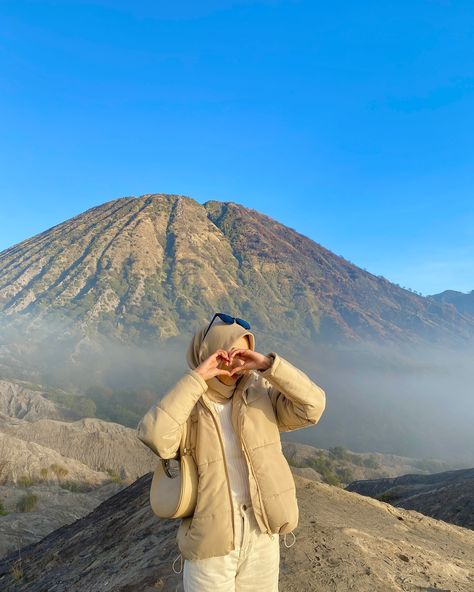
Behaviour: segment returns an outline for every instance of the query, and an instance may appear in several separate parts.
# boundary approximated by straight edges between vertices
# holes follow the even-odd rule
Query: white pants
[[[235,549],[226,555],[195,560],[184,560],[183,575],[184,592],[278,592],[279,569],[280,557],[279,534],[274,534],[273,539],[266,533],[262,533],[259,528],[251,504],[234,502],[235,533],[236,537]]]

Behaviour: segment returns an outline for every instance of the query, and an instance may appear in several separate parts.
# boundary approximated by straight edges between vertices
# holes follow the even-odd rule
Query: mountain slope
[[[428,475],[411,474],[390,478],[354,481],[345,487],[347,491],[352,491],[386,501],[397,507],[415,510],[429,516],[468,528],[474,529],[474,468],[441,472]]]
[[[111,471],[125,479],[135,479],[156,465],[157,458],[145,445],[136,438],[136,430],[113,422],[109,422],[94,418],[86,418],[75,421],[66,421],[47,419],[41,419],[34,421],[27,421],[10,418],[0,413],[0,444],[8,445],[9,441],[17,443],[15,447],[4,448],[4,458],[11,459],[11,466],[24,467],[23,472],[34,478],[59,455],[72,465],[85,465],[92,471]],[[19,452],[24,445],[33,449],[23,456]],[[48,450],[52,459],[51,461],[46,453],[32,454],[37,450]],[[22,464],[22,458],[29,458],[28,464]],[[81,480],[88,481],[84,476]]]
[[[208,201],[202,205],[187,196],[155,194],[113,200],[88,210],[0,253],[0,312],[3,319],[13,325],[20,320],[28,321],[30,329],[41,327],[50,335],[54,335],[56,321],[59,332],[80,330],[82,334],[104,333],[118,340],[144,342],[179,335],[188,329],[190,320],[209,318],[215,309],[227,310],[248,319],[262,333],[287,338],[332,341],[379,339],[390,341],[448,340],[461,342],[474,336],[474,318],[463,316],[451,306],[415,294],[361,269],[292,229],[256,211],[231,202]]]
[[[61,412],[55,404],[44,397],[44,393],[40,390],[38,386],[20,381],[4,380],[0,379],[0,415],[4,414],[8,416],[31,421],[37,419],[46,417],[58,419],[62,417]],[[1,427],[1,417],[0,419],[0,429]]]
[[[406,510],[328,485],[311,481],[295,475],[300,513],[299,526],[295,529],[296,543],[287,549],[281,536],[280,589],[285,592],[333,591],[384,592],[446,590],[470,592],[474,589],[474,532]],[[139,590],[143,592],[182,590],[182,574],[173,574],[172,565],[179,552],[175,540],[179,520],[159,520],[152,514],[149,504],[151,472],[104,502],[88,515],[53,532],[37,543],[28,546],[0,560],[0,588],[6,592],[37,592],[48,589],[57,592],[84,590],[91,592]],[[177,560],[175,570],[181,566]]]

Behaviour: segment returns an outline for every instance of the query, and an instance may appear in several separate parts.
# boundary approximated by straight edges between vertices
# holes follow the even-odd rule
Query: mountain
[[[472,290],[468,293],[452,290],[444,290],[446,291],[429,296],[434,300],[441,303],[453,305],[456,310],[462,314],[467,315],[474,316],[474,290]]]
[[[389,504],[295,475],[300,516],[294,545],[287,549],[281,536],[280,590],[290,592],[330,591],[389,592],[402,590],[471,592],[474,588],[474,531],[427,517],[415,511],[393,507]],[[148,473],[98,506],[94,511],[72,523],[54,531],[40,541],[22,548],[0,559],[0,589],[5,592],[38,592],[50,589],[56,592],[72,592],[76,590],[124,592],[134,590],[145,592],[182,590],[182,573],[174,574],[171,566],[180,553],[175,541],[179,520],[162,520],[153,515],[149,503],[149,491],[152,473]],[[181,563],[178,559],[173,567],[178,571]]]
[[[345,489],[376,498],[390,503],[394,506],[414,510],[441,520],[469,528],[474,529],[474,468],[441,472],[428,475],[410,474],[389,478],[370,480],[357,480],[347,485]]]
[[[474,333],[474,317],[434,298],[424,298],[361,269],[266,215],[231,202],[198,202],[186,196],[157,194],[111,200],[0,252],[0,514],[0,555],[0,590],[177,590],[181,579],[171,572],[177,521],[158,521],[149,508],[150,472],[158,459],[135,439],[136,421],[182,373],[183,349],[196,322],[209,319],[217,308],[248,319],[257,335],[261,352],[271,347],[309,373],[328,393],[328,410],[317,430],[291,433],[284,445],[293,465],[301,511],[296,547],[282,549],[282,589],[290,591],[334,589],[387,591],[404,589],[473,591],[473,531],[327,484],[399,473],[400,467],[430,470],[430,462],[393,456],[385,463],[383,451],[415,456],[457,457],[472,454],[472,398],[463,385],[472,383],[469,346]],[[293,441],[299,440],[336,448],[315,451]],[[405,358],[390,344],[409,344]],[[449,490],[449,505],[454,513],[456,491]],[[145,474],[127,488],[124,479]],[[444,345],[461,347],[447,357]],[[22,512],[25,499],[37,508]],[[439,488],[435,502],[444,502]],[[464,504],[464,487],[457,483]]]
[[[277,351],[315,379],[328,392],[328,410],[317,430],[288,435],[287,439],[322,447],[343,445],[359,452],[393,453],[412,457],[435,457],[456,463],[473,462],[473,399],[463,385],[473,382],[472,351],[474,318],[432,298],[423,297],[361,269],[293,229],[257,211],[232,202],[207,201],[203,204],[183,195],[150,194],[113,200],[88,210],[0,253],[0,379],[41,385],[43,407],[53,402],[63,418],[95,417],[134,428],[149,406],[187,369],[184,353],[196,324],[209,320],[217,309],[248,319],[256,336],[258,351]],[[455,393],[457,405],[447,405],[446,393]],[[19,405],[28,408],[26,399]]]
[[[286,339],[321,341],[325,343],[372,340],[413,342],[446,340],[462,344],[474,336],[474,319],[435,299],[422,297],[360,268],[291,228],[257,211],[232,202],[207,201],[203,204],[183,195],[151,194],[138,197],[126,197],[106,202],[0,252],[0,316],[9,330],[24,335],[24,321],[30,333],[41,328],[46,342],[55,340],[57,333],[74,354],[78,332],[82,340],[98,333],[122,342],[149,343],[180,335],[188,330],[190,321],[209,319],[214,310],[229,311],[250,321],[260,333]]]

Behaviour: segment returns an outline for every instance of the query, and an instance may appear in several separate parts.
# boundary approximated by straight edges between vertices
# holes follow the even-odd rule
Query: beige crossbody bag
[[[197,499],[198,477],[197,467],[191,453],[190,442],[190,432],[186,421],[183,427],[183,431],[178,454],[174,459],[161,459],[154,473],[150,490],[150,503],[154,514],[162,518],[183,518],[193,514]]]

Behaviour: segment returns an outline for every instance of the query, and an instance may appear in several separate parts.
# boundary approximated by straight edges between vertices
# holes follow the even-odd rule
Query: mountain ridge
[[[391,503],[395,507],[401,507],[411,510],[415,510],[431,517],[474,530],[474,468],[465,468],[446,471],[427,475],[413,474],[406,474],[395,477],[388,478],[353,481],[346,486],[345,490],[355,492]]]
[[[46,318],[74,326],[87,334],[104,334],[115,339],[127,341],[165,340],[181,334],[190,321],[206,319],[214,309],[231,310],[248,319],[259,331],[297,339],[331,342],[376,340],[412,342],[446,340],[461,343],[474,338],[474,318],[465,316],[450,305],[415,294],[360,268],[307,237],[264,214],[232,202],[209,200],[202,205],[189,196],[175,194],[146,194],[139,197],[122,197],[96,206],[19,243],[0,253],[0,315],[4,322],[24,320],[33,328]]]
[[[439,302],[453,306],[462,314],[467,314],[474,317],[474,289],[467,293],[454,290],[446,290],[442,292],[429,296]]]

